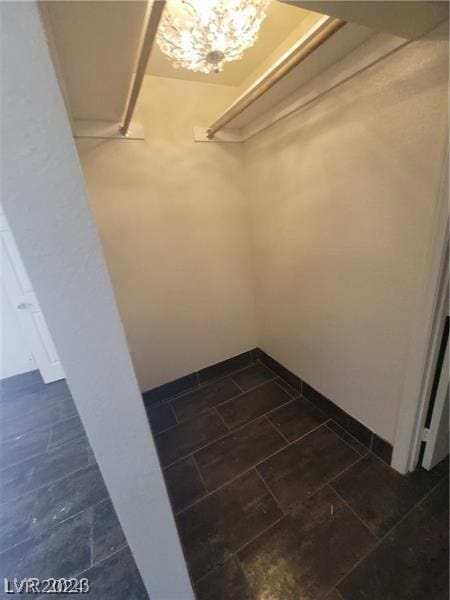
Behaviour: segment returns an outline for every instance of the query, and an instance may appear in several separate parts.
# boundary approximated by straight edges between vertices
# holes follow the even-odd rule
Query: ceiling
[[[279,49],[279,55],[286,49],[286,41],[293,37],[295,42],[309,25],[312,12],[282,3],[275,0],[271,0],[267,10],[267,17],[263,22],[256,43],[250,48],[246,50],[242,59],[226,64],[224,70],[217,74],[207,74],[197,73],[184,69],[178,69],[174,68],[169,58],[161,52],[157,44],[154,45],[147,69],[148,74],[164,77],[234,86],[239,86],[254,73],[265,60]]]
[[[51,0],[44,2],[39,2],[51,48],[53,60],[62,80],[66,98],[73,118],[119,121],[122,117],[138,55],[147,6],[146,0],[71,0],[65,1]]]
[[[52,56],[71,118],[118,122],[122,119],[139,53],[148,6],[147,0],[41,0],[38,4],[42,14]],[[327,0],[272,0],[268,10],[268,16],[262,25],[259,37],[254,46],[246,51],[242,59],[226,65],[223,73],[207,75],[174,69],[169,59],[165,58],[155,44],[147,69],[149,74],[195,81],[228,85],[236,87],[236,97],[297,41],[322,16],[312,10],[320,10],[374,30],[383,31],[406,37],[416,37],[449,15],[447,2],[407,1],[403,2]]]
[[[122,118],[136,65],[149,6],[147,0],[40,0],[39,5],[42,14],[52,56],[70,115],[73,119],[96,120],[119,122]],[[147,69],[148,74],[188,80],[234,86],[239,94],[241,86],[247,85],[303,35],[318,17],[317,13],[271,0],[257,40],[253,47],[246,50],[242,59],[226,65],[223,73],[206,75],[181,69],[175,69],[169,59],[163,55],[155,42]]]

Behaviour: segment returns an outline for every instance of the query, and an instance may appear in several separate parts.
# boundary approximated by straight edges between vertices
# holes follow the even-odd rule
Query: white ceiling
[[[267,57],[273,53],[289,39],[296,30],[301,29],[303,25],[310,21],[311,12],[273,0],[269,4],[266,18],[263,22],[256,42],[253,47],[246,50],[242,59],[226,64],[223,71],[217,74],[207,74],[197,73],[183,69],[174,68],[169,58],[161,52],[157,44],[154,45],[147,69],[148,74],[165,77],[225,85],[239,86],[264,62]],[[300,37],[301,31],[296,37]]]
[[[408,39],[414,39],[431,30],[444,20],[448,20],[449,8],[449,3],[445,1],[413,0],[321,0],[280,0],[292,7],[296,6],[309,10],[319,10],[329,15],[341,18],[351,23],[358,24],[375,30],[384,32]]]

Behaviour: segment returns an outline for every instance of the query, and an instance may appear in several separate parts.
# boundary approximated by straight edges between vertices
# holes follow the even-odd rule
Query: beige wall
[[[78,147],[91,203],[98,226],[118,303],[141,388],[145,390],[254,347],[256,342],[247,227],[243,210],[243,175],[242,146],[235,144],[222,145],[193,143],[193,126],[207,126],[233,97],[233,88],[146,76],[135,119],[143,122],[146,134],[145,141],[105,140],[78,140]]]
[[[141,388],[145,390],[258,345],[385,439],[393,442],[414,315],[420,300],[425,251],[429,245],[447,126],[447,43],[439,40],[414,42],[299,112],[243,145],[193,143],[192,126],[206,126],[233,99],[234,88],[147,76],[136,116],[145,124],[146,141],[84,140],[78,143],[88,189]]]
[[[421,295],[420,287],[425,251],[430,242],[430,232],[437,195],[447,127],[448,46],[444,41],[420,41],[410,45],[306,108],[254,138],[244,145],[254,248],[254,270],[256,277],[257,321],[260,347],[385,439],[393,442],[413,316]]]

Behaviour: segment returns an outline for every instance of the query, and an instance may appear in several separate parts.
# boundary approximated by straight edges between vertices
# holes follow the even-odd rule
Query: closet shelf
[[[196,134],[197,141],[235,141],[238,136],[241,142],[246,139],[245,128],[249,127],[252,123],[320,73],[337,62],[371,37],[375,33],[371,29],[329,16],[322,16],[310,30],[260,77],[219,116],[204,133],[203,138]],[[240,134],[224,136],[224,132],[233,130],[241,130]]]

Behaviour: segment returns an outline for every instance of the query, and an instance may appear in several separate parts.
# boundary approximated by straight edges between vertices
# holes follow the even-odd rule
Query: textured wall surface
[[[96,229],[88,206],[81,169],[49,55],[35,2],[1,4],[2,28],[2,200],[4,209],[65,370],[69,386],[99,466],[147,589],[152,598],[193,598],[192,592],[159,464],[119,317]]]
[[[256,342],[248,225],[244,210],[242,145],[236,144],[194,143],[193,126],[206,126],[233,97],[233,88],[147,76],[140,96],[136,118],[144,124],[146,139],[142,141],[108,140],[77,140],[91,205],[96,218],[115,292],[141,389],[146,390],[254,347]]]
[[[447,131],[448,49],[446,34],[442,30],[410,44],[292,116],[245,143],[246,171],[251,207],[257,306],[257,328],[262,348],[387,441],[393,442],[408,348],[416,309],[421,300],[423,271],[438,194]]]
[[[98,224],[115,291],[141,387],[145,390],[258,345],[387,441],[393,442],[411,336],[422,293],[420,289],[436,204],[447,130],[448,34],[441,29],[407,45],[243,145],[192,143],[192,126],[206,126],[229,100],[230,88],[147,76],[136,117],[146,125],[146,141],[136,142],[81,140],[79,148],[91,204]]]

